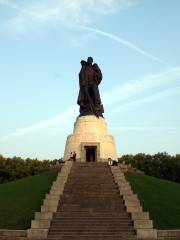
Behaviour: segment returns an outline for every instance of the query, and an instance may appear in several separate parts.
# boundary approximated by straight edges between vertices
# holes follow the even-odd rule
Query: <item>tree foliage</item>
[[[123,155],[120,159],[119,157],[119,161],[129,165],[130,164],[131,166],[143,171],[148,175],[157,177],[165,179],[172,181],[179,182],[180,184],[180,154],[178,154],[174,156],[172,156],[165,152],[161,152],[163,153],[159,153],[152,155],[141,153],[139,153],[135,155]]]
[[[45,160],[41,161],[37,159],[29,159],[31,158],[23,159],[19,157],[7,158],[6,158],[1,155],[0,156],[0,183],[2,183],[15,180],[21,178],[28,176],[35,175],[52,169],[60,167],[60,164],[58,164],[62,161],[56,159],[52,161],[48,160]]]

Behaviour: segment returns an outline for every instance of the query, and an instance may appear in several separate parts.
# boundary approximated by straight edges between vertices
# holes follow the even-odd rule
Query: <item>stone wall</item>
[[[144,174],[144,172],[140,170],[139,170],[136,168],[132,167],[129,165],[124,164],[120,163],[119,162],[118,166],[123,173],[127,172],[138,173]]]
[[[97,150],[97,161],[107,161],[108,158],[115,159],[117,159],[117,157],[114,137],[108,133],[107,126],[105,119],[101,117],[97,118],[96,116],[91,115],[89,116],[84,116],[77,118],[76,123],[75,121],[74,127],[73,134],[69,135],[67,138],[64,155],[64,159],[65,161],[69,159],[70,155],[70,153],[75,151],[77,155],[76,154],[77,161],[85,161],[84,147],[87,145],[90,146],[92,143],[92,146],[96,146]]]
[[[176,229],[178,230],[158,230],[157,232],[158,240],[180,240],[180,230]]]
[[[27,230],[0,230],[0,240],[27,240]]]

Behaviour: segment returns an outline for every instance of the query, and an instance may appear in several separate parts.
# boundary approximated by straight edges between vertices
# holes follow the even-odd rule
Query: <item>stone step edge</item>
[[[126,179],[124,175],[124,174],[119,167],[114,166],[110,166],[112,174],[114,178],[115,183],[116,183],[119,189],[119,192],[122,197],[123,198],[127,213],[130,213],[131,218],[133,222],[134,228],[136,232],[137,236],[137,239],[141,239],[146,240],[153,239],[151,240],[157,239],[157,230],[153,228],[153,221],[149,219],[149,214],[148,212],[144,212],[137,194],[134,194],[133,189],[132,191],[131,185]]]
[[[34,240],[39,239],[47,239],[48,234],[51,223],[53,216],[53,214],[57,211],[58,203],[60,199],[60,197],[63,193],[66,182],[67,182],[68,176],[71,170],[73,163],[72,161],[66,161],[62,167],[56,179],[53,183],[50,190],[49,194],[46,194],[45,198],[41,207],[41,212],[37,212],[36,211],[34,220],[31,221],[31,228],[27,230],[27,238],[30,239]]]

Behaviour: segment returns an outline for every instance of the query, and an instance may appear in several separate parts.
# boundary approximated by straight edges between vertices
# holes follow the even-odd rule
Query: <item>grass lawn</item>
[[[39,210],[44,198],[45,194],[50,190],[51,184],[56,178],[57,174],[57,171],[51,171],[38,175],[27,177],[8,183],[0,184],[0,229],[26,229],[30,227],[31,221],[34,217],[34,213]]]
[[[168,181],[153,177],[141,174],[133,173],[126,173],[125,175],[127,180],[131,183],[132,188],[136,194],[137,193],[142,205],[144,210],[150,212],[150,217],[153,221],[155,228],[160,229],[180,229],[180,184]]]

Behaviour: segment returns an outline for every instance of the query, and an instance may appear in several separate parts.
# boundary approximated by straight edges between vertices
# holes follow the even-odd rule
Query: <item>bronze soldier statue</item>
[[[104,111],[99,92],[98,86],[100,83],[102,79],[102,75],[101,71],[99,67],[95,62],[93,65],[93,59],[92,57],[88,57],[87,61],[81,60],[81,69],[79,75],[79,81],[80,89],[78,98],[77,102],[80,107],[80,116],[90,115],[94,115],[98,117],[100,116],[104,117],[102,115]]]

